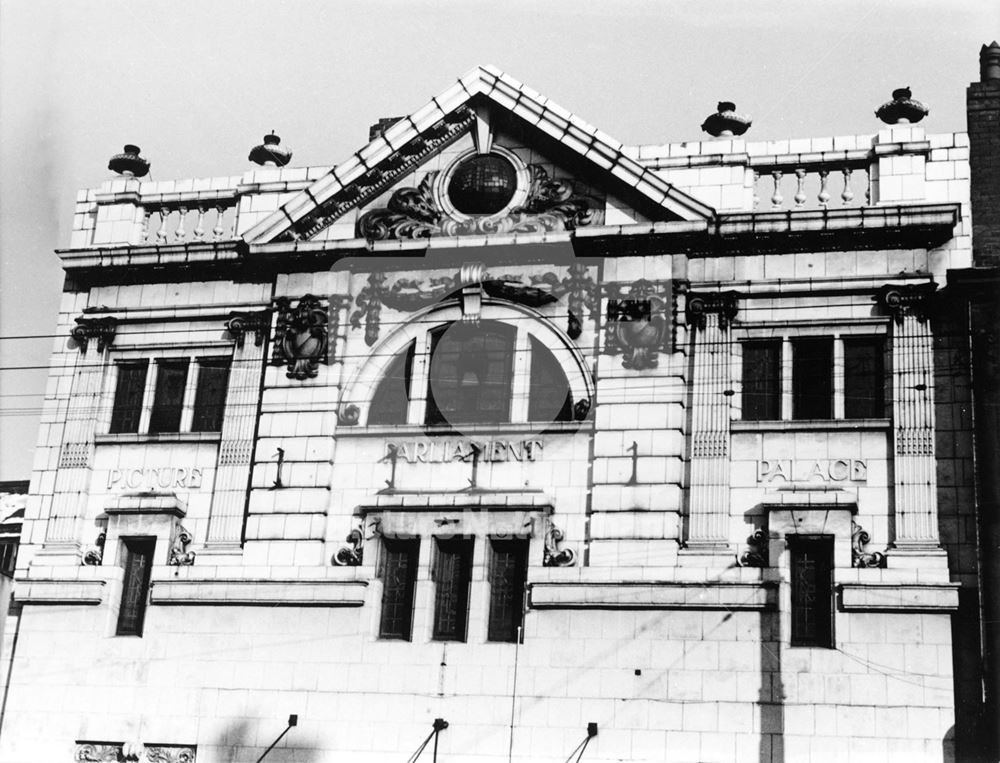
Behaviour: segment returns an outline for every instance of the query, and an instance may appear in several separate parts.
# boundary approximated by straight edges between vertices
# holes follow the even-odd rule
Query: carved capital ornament
[[[102,353],[113,344],[116,336],[118,320],[114,317],[96,318],[79,317],[75,319],[76,325],[70,331],[70,336],[80,346],[81,351],[85,353],[91,340],[96,340],[98,353]]]
[[[286,377],[303,380],[318,376],[318,364],[328,362],[328,309],[314,295],[304,295],[293,308],[289,298],[279,297],[274,301],[278,312],[271,362],[276,365],[287,365]]]

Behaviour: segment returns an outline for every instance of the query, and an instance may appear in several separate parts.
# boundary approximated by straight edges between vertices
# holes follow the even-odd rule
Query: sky
[[[699,124],[724,99],[754,119],[748,140],[871,133],[880,127],[872,112],[898,87],[907,85],[932,110],[925,123],[929,132],[965,131],[965,87],[978,77],[978,49],[1000,35],[1000,4],[994,0],[547,0],[337,0],[230,0],[151,2],[136,0],[0,0],[0,481],[29,478],[63,278],[55,249],[68,246],[75,193],[112,177],[106,161],[126,143],[139,144],[156,180],[238,174],[251,168],[246,154],[272,128],[294,152],[292,166],[333,165],[366,144],[368,126],[380,117],[411,113],[476,64],[493,64],[627,145],[699,140]]]

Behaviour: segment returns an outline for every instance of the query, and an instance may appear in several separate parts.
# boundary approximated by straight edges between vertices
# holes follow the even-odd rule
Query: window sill
[[[877,419],[838,419],[753,421],[737,420],[731,422],[731,432],[788,431],[865,430],[876,430],[881,431],[891,429],[891,419],[879,418]]]
[[[221,440],[221,432],[171,432],[167,433],[130,433],[100,434],[95,436],[96,445],[107,444],[122,444],[168,442],[217,442]]]
[[[392,437],[407,436],[456,436],[463,437],[477,435],[497,436],[507,434],[527,434],[542,435],[566,433],[573,433],[592,426],[591,420],[567,422],[553,422],[549,423],[533,422],[455,425],[417,425],[411,424],[359,426],[338,426],[336,437],[387,436]]]

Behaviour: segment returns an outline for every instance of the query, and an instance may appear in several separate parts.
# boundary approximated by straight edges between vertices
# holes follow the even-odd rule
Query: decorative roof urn
[[[289,163],[292,157],[292,152],[286,148],[280,147],[280,137],[273,132],[264,136],[262,144],[256,146],[250,151],[248,159],[261,166],[269,165],[283,167]]]
[[[894,89],[892,93],[893,100],[883,104],[876,110],[875,115],[888,125],[915,123],[921,121],[929,112],[929,108],[924,104],[911,98],[912,93],[909,87]]]
[[[702,124],[701,129],[714,137],[730,137],[743,135],[752,125],[752,117],[736,114],[734,102],[724,102],[717,103],[717,112],[708,116]]]
[[[123,147],[123,153],[112,156],[107,168],[123,176],[141,178],[149,172],[150,162],[140,156],[140,149],[137,145],[127,144]]]

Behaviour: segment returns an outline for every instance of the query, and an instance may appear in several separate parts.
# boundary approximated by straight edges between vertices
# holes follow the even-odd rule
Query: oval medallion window
[[[517,176],[515,168],[509,160],[496,154],[475,155],[465,160],[455,170],[448,185],[447,194],[450,201],[459,212],[471,215],[489,215],[499,213],[511,202],[517,189]]]

